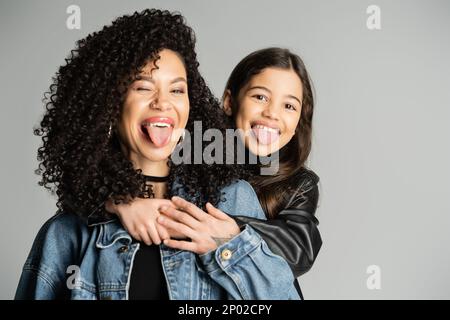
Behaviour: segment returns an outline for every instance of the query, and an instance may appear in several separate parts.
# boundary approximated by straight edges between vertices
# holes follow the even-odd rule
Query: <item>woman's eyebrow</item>
[[[172,84],[178,82],[183,82],[187,83],[187,80],[183,77],[178,77],[174,79],[170,82]]]
[[[143,80],[148,81],[154,83],[154,81],[152,77],[151,76],[143,75],[145,74],[141,74],[136,76],[136,80]]]
[[[146,75],[137,75],[136,78],[136,80],[143,80],[148,81],[154,83],[155,83],[154,79],[150,76]],[[187,83],[187,80],[183,77],[178,77],[170,81],[170,85],[171,84],[178,82],[183,82]]]

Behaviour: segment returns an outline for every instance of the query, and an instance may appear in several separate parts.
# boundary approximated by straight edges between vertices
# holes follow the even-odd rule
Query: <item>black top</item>
[[[140,243],[140,247],[135,255],[131,273],[129,292],[129,300],[165,300],[169,299],[165,277],[162,267],[162,263],[159,248],[157,245],[152,245],[148,246],[144,243]]]
[[[129,291],[129,300],[168,300],[168,295],[167,286],[165,276],[162,267],[162,263],[159,248],[157,245],[152,245],[148,246],[144,243],[141,242],[138,250],[135,255],[131,272],[131,275]],[[162,177],[143,175],[146,181],[151,182],[164,182],[168,181],[169,176]]]

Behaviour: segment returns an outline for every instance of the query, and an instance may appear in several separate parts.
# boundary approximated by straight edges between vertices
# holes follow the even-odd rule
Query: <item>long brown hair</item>
[[[278,213],[284,208],[292,194],[293,189],[297,188],[299,183],[298,178],[304,168],[311,149],[312,129],[312,124],[314,101],[310,77],[301,58],[287,49],[272,47],[256,51],[250,54],[240,61],[233,70],[226,84],[225,92],[229,89],[231,98],[231,105],[234,117],[237,113],[239,107],[238,98],[241,89],[256,75],[260,73],[265,69],[270,67],[288,70],[293,70],[299,77],[302,83],[303,89],[303,93],[301,115],[295,134],[288,144],[281,149],[279,153],[279,170],[275,175],[267,176],[254,175],[250,180],[258,195],[261,204],[268,218],[275,218]]]

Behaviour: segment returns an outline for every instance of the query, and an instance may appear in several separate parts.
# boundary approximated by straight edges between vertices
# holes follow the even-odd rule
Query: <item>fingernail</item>
[[[162,205],[164,206],[160,207],[160,210],[163,211],[167,210],[168,207],[166,205]]]
[[[164,222],[164,218],[161,216],[160,215],[157,219],[159,223],[160,221],[160,223]]]

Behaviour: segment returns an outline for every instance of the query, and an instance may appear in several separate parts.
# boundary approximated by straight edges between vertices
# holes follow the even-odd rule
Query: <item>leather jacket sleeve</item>
[[[247,224],[251,226],[266,242],[272,252],[281,256],[287,261],[296,278],[308,271],[312,266],[322,245],[322,240],[319,231],[317,227],[319,223],[315,216],[319,195],[318,183],[319,177],[308,169],[306,173],[302,175],[299,182],[299,186],[292,196],[285,209],[281,211],[275,219],[264,220],[242,216],[235,216],[233,217],[237,223],[241,228]]]

